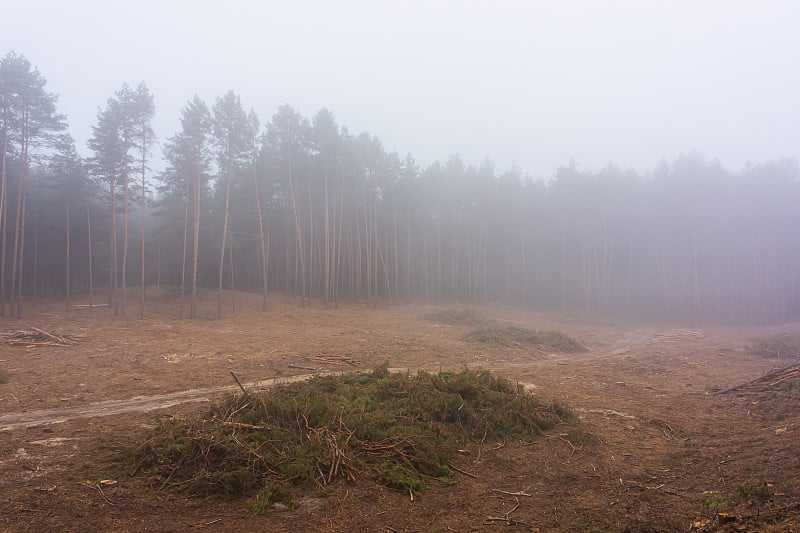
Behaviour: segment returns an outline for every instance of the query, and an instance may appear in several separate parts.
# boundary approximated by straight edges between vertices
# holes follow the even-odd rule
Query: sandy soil
[[[573,355],[545,353],[520,347],[488,347],[463,341],[470,327],[435,324],[424,317],[434,306],[392,306],[373,310],[360,306],[302,308],[280,295],[273,295],[269,312],[258,312],[258,297],[238,294],[236,314],[217,321],[178,321],[175,301],[156,297],[141,321],[132,307],[129,317],[113,319],[104,308],[63,311],[63,303],[42,304],[21,320],[0,319],[0,331],[14,331],[32,325],[46,330],[85,335],[76,346],[25,348],[0,344],[0,371],[7,379],[0,392],[0,531],[362,531],[366,532],[489,531],[691,531],[690,525],[710,518],[707,531],[800,531],[800,397],[797,392],[718,395],[716,391],[759,375],[786,362],[747,354],[743,349],[749,336],[800,329],[797,324],[773,328],[692,328],[535,312],[500,306],[478,307],[485,316],[533,328],[555,328],[579,338],[591,351]],[[537,395],[568,404],[578,413],[590,441],[575,447],[557,431],[526,445],[515,443],[473,445],[457,465],[474,476],[459,475],[456,486],[435,486],[416,500],[366,482],[342,483],[330,497],[304,499],[299,509],[255,516],[249,512],[250,501],[187,498],[152,490],[144,480],[124,478],[113,484],[97,484],[110,475],[103,469],[114,448],[142,436],[157,417],[203,412],[206,403],[224,391],[236,391],[231,371],[251,390],[318,372],[371,369],[382,363],[408,369],[486,368],[528,386]],[[733,502],[738,487],[767,481],[774,496],[764,501]],[[351,368],[314,362],[313,355],[346,355],[357,363]],[[716,509],[735,515],[735,521],[718,525],[713,522]]]

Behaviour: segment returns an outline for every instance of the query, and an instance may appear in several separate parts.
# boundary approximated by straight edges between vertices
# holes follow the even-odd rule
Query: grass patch
[[[716,494],[711,494],[706,497],[704,504],[707,508],[713,511],[725,507],[728,503],[727,499],[724,496]]]
[[[265,481],[263,487],[258,493],[253,504],[252,509],[253,513],[258,515],[265,514],[274,509],[279,502],[291,510],[296,509],[298,505],[291,488],[284,484]]]
[[[431,312],[424,316],[431,321],[451,325],[479,325],[487,322],[487,318],[474,308],[469,307],[465,307],[460,309],[440,309]]]
[[[513,325],[501,326],[494,325],[478,328],[469,333],[464,339],[468,341],[494,345],[511,346],[515,345],[532,346],[540,349],[568,353],[582,352],[587,350],[577,340],[561,332],[550,330],[542,330],[536,331]]]
[[[157,489],[165,488],[191,495],[219,495],[225,497],[256,495],[253,512],[266,513],[278,502],[293,507],[295,489],[316,487],[317,492],[341,480],[369,479],[416,497],[432,482],[452,482],[453,473],[448,464],[467,441],[529,440],[560,423],[574,420],[569,410],[556,404],[543,402],[508,381],[484,371],[465,370],[458,372],[390,374],[385,364],[370,373],[319,377],[246,398],[230,396],[224,399],[202,418],[163,421],[148,438],[126,451],[123,461],[138,475],[147,477]]]
[[[738,484],[735,488],[734,495],[734,500],[739,503],[765,501],[772,499],[774,495],[774,492],[772,486],[766,482],[760,481],[762,482],[750,482]]]
[[[783,333],[774,335],[757,337],[750,340],[750,344],[745,348],[751,353],[767,357],[793,359],[800,358],[800,334],[793,334]]]

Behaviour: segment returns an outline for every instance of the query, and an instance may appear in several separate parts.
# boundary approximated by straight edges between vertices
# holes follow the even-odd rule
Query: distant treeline
[[[366,133],[353,135],[324,107],[309,120],[285,104],[262,127],[254,111],[247,112],[234,91],[217,98],[211,106],[194,96],[180,112],[181,130],[161,142],[166,168],[157,174],[149,170],[156,144],[151,126],[155,101],[145,84],[121,87],[99,111],[88,146],[92,156],[81,158],[41,74],[22,56],[9,52],[0,62],[0,104],[2,167],[0,206],[0,312],[5,316],[22,316],[23,308],[42,296],[67,298],[101,287],[115,313],[144,312],[148,284],[175,285],[186,303],[185,317],[197,315],[196,288],[217,288],[219,315],[232,311],[222,292],[230,289],[260,292],[267,310],[267,290],[295,295],[301,304],[362,303],[371,306],[422,299],[465,303],[494,301],[543,308],[697,323],[784,321],[800,314],[800,171],[794,159],[748,166],[735,174],[697,154],[685,155],[642,176],[610,165],[596,173],[565,165],[549,181],[534,180],[514,168],[499,175],[488,160],[478,167],[465,165],[457,155],[420,169],[412,157],[387,152],[378,138]],[[135,304],[125,300],[138,293]]]

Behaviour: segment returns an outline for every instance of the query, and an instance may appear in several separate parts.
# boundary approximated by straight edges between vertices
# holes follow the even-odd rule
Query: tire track
[[[125,399],[96,401],[85,405],[8,413],[0,416],[0,432],[66,422],[70,420],[133,413],[147,412],[187,403],[206,402],[221,394],[239,391],[238,385],[230,385],[192,389],[157,395],[139,396]],[[244,383],[246,390],[259,392],[279,385],[303,381],[316,376],[335,375],[341,372],[317,372],[317,373],[298,375]]]

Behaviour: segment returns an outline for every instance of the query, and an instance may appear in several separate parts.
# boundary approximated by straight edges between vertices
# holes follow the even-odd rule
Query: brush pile
[[[705,336],[704,332],[698,330],[680,329],[670,329],[670,330],[655,334],[651,339],[655,342],[659,342],[672,343],[679,342],[691,339],[695,339]]]
[[[61,333],[51,333],[32,326],[29,330],[21,330],[9,333],[0,333],[0,343],[18,346],[23,346],[28,348],[46,346],[56,346],[60,347],[71,346],[77,343],[77,341],[84,336],[80,335]]]
[[[770,336],[758,337],[751,339],[747,349],[750,353],[767,357],[776,358],[795,359],[800,358],[800,335],[784,333]]]
[[[255,495],[254,512],[267,512],[276,502],[292,507],[295,490],[332,485],[340,480],[369,479],[414,498],[437,479],[448,484],[459,469],[451,464],[459,450],[470,442],[500,442],[510,439],[532,440],[540,432],[574,420],[568,409],[549,402],[541,402],[520,387],[483,371],[390,374],[385,364],[370,373],[318,377],[257,394],[226,398],[202,418],[173,419],[158,426],[148,438],[129,450],[123,461],[132,467],[134,474],[148,478],[157,490],[168,489],[191,495]]]
[[[800,389],[800,360],[771,371],[759,377],[723,390],[718,393],[721,394],[736,392],[760,392],[780,390],[787,392],[796,389]]]

